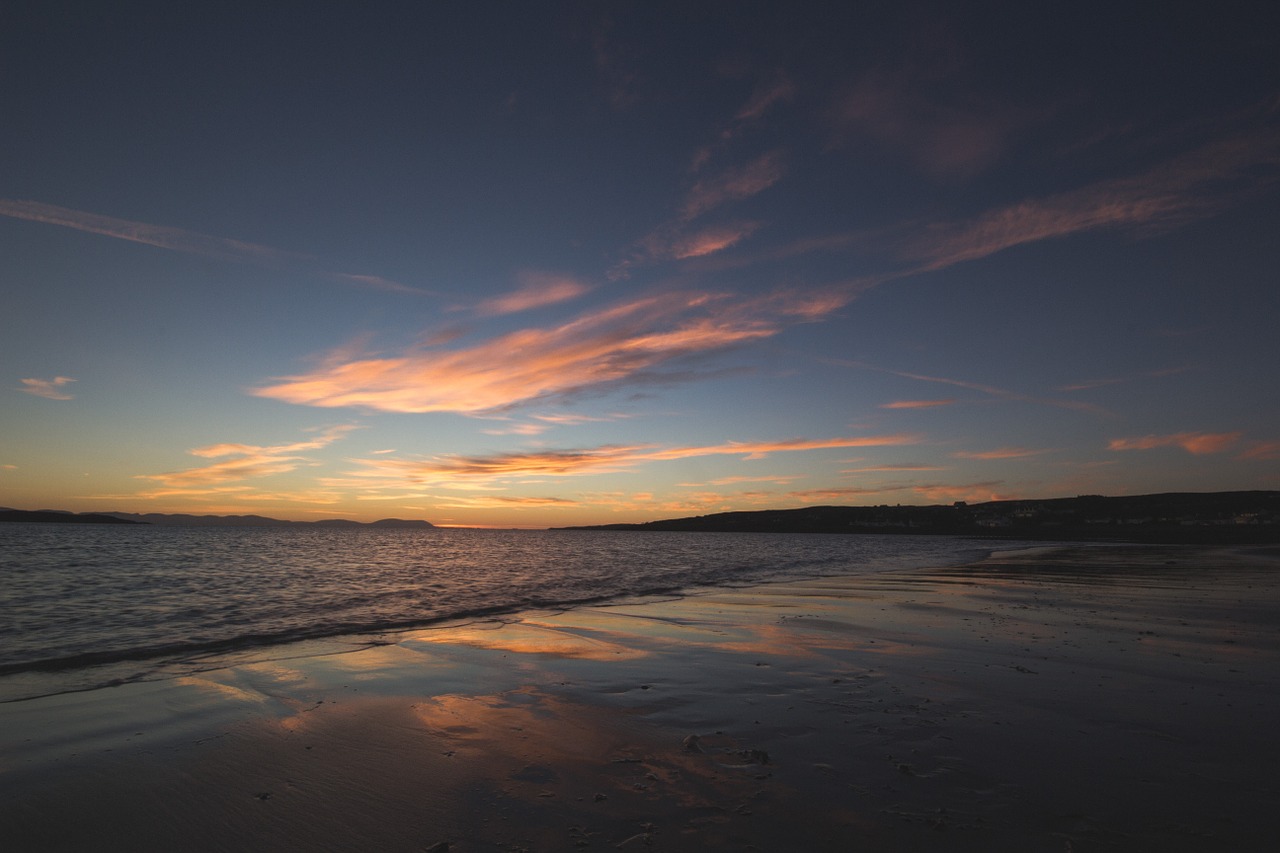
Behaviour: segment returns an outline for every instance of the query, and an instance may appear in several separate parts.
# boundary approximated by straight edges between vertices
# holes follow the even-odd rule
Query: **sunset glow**
[[[0,34],[6,80],[41,79],[3,90],[6,179],[0,186],[0,359],[7,371],[0,414],[0,505],[23,509],[260,514],[289,519],[419,517],[441,525],[546,527],[816,504],[921,504],[1003,498],[1280,488],[1280,400],[1277,395],[1280,240],[1280,114],[1271,28],[1255,14],[1212,13],[1194,26],[1120,17],[1103,26],[1084,10],[972,9],[922,4],[795,15],[785,7],[662,4],[504,6],[504,14],[412,4],[368,16],[307,12],[283,27],[210,8],[163,20],[134,8],[84,21],[32,13]]]

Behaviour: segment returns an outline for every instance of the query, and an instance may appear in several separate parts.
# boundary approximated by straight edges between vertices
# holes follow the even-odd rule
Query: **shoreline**
[[[450,850],[660,849],[964,850],[1261,849],[1270,838],[1269,807],[1280,794],[1272,770],[1280,757],[1271,729],[1280,701],[1273,675],[1280,658],[1280,553],[1275,549],[1065,545],[995,553],[967,566],[791,581],[665,599],[523,613],[518,619],[405,631],[392,643],[339,653],[254,661],[187,676],[0,705],[0,833],[33,851],[101,847],[103,831],[130,849],[423,850],[447,842]]]

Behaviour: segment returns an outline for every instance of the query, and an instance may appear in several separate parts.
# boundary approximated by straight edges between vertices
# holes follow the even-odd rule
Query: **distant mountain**
[[[1174,493],[1121,497],[1090,495],[1066,498],[925,506],[817,506],[793,509],[731,512],[639,523],[566,528],[580,530],[829,533],[888,533],[974,535],[1027,539],[1144,541],[1148,542],[1265,543],[1280,542],[1280,491],[1246,491],[1209,493]]]
[[[143,514],[120,512],[81,514],[49,510],[32,511],[0,510],[0,521],[148,524],[162,526],[239,527],[288,527],[359,528],[429,529],[435,526],[427,521],[390,518],[368,523],[339,519],[329,519],[311,522],[282,520],[256,515],[231,515],[227,516],[151,513]]]
[[[121,524],[138,524],[143,522],[108,515],[87,513],[81,514],[52,510],[27,511],[10,509],[0,509],[0,522],[39,523]]]

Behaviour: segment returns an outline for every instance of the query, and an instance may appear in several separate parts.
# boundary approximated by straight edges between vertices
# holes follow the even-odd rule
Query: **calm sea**
[[[278,652],[282,644],[330,637],[383,634],[445,621],[495,616],[524,609],[554,609],[618,598],[657,595],[794,578],[956,564],[988,553],[982,542],[948,537],[617,532],[272,528],[220,528],[0,523],[0,701],[208,669],[228,659]]]

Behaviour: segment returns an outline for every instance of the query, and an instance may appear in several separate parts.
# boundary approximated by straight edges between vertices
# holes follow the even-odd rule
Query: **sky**
[[[835,504],[870,505],[1280,488],[1280,3],[988,2],[102,3],[14,0],[0,11],[0,502],[18,509],[253,514],[292,519],[420,517],[441,525],[531,527],[642,521],[725,511]]]

